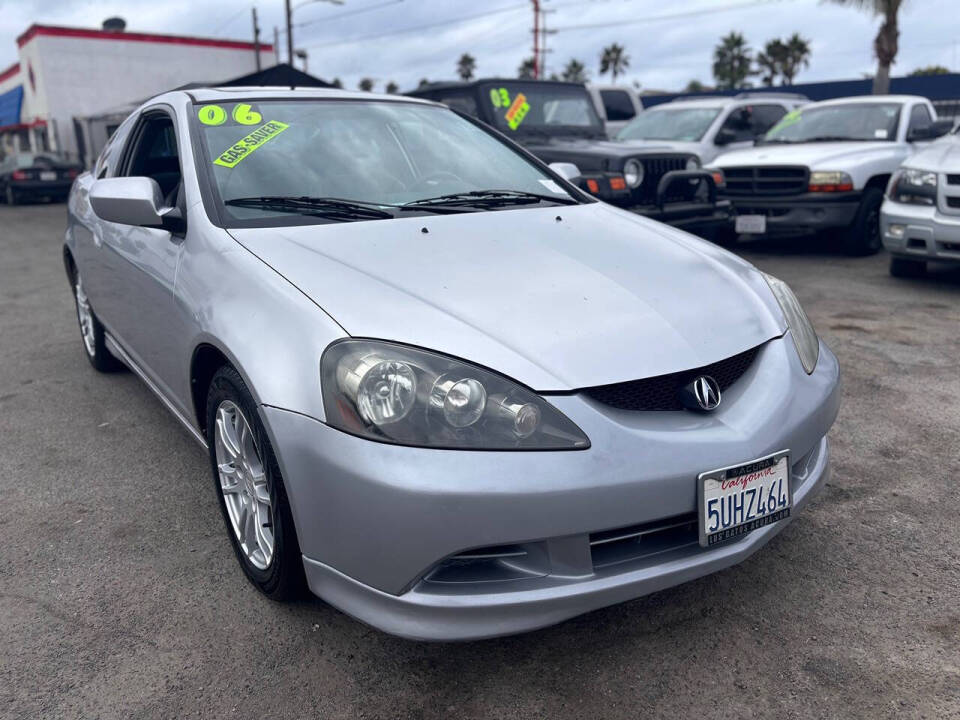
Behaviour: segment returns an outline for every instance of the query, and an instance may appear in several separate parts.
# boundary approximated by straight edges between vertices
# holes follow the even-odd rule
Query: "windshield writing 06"
[[[764,141],[790,143],[825,141],[892,141],[896,139],[901,109],[901,105],[896,103],[849,103],[799,109],[789,113],[765,135]]]
[[[569,195],[540,169],[489,134],[446,109],[411,103],[378,101],[275,100],[244,103],[196,104],[195,109],[198,133],[221,217],[239,222],[300,215],[302,223],[386,218],[412,212],[472,211],[545,202],[573,202]],[[457,196],[445,203],[436,199]],[[502,193],[491,198],[490,191]]]

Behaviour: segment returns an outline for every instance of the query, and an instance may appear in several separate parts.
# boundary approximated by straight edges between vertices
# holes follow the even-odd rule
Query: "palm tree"
[[[368,92],[372,91],[374,86],[374,80],[367,77],[363,77],[359,82],[358,86],[360,90]]]
[[[795,33],[783,43],[785,52],[780,70],[785,85],[792,85],[794,79],[802,67],[809,67],[811,51],[809,42],[797,33]]]
[[[398,85],[393,81],[389,81],[385,88],[385,92],[389,94],[396,94],[399,89]]]
[[[603,49],[600,60],[600,74],[611,73],[613,83],[615,84],[617,76],[624,73],[629,66],[629,56],[625,54],[625,48],[616,43],[614,43]]]
[[[579,61],[575,59],[571,59],[564,68],[562,74],[562,79],[569,82],[573,82],[582,83],[587,81],[588,75],[585,66]]]
[[[475,58],[468,53],[463,53],[459,59],[457,65],[457,71],[460,78],[464,81],[472,80],[476,64]]]
[[[939,65],[931,65],[924,67],[918,68],[908,74],[911,77],[926,76],[932,76],[945,74],[949,74],[951,71],[946,67]]]
[[[890,82],[890,67],[895,60],[898,50],[899,29],[898,24],[898,12],[906,0],[831,0],[835,3],[854,6],[871,12],[884,18],[874,41],[874,49],[878,62],[877,72],[873,80],[873,94],[885,94],[889,92]]]
[[[418,88],[423,88],[430,85],[430,82],[428,78],[421,78],[418,84]]]
[[[333,87],[337,88],[341,88],[343,87],[341,79],[339,77],[335,77],[332,82]]]
[[[755,61],[757,68],[756,72],[765,86],[770,86],[775,84],[778,76],[782,73],[787,53],[787,46],[779,39],[774,39],[767,42],[763,50],[758,53]]]
[[[535,63],[534,58],[530,57],[523,60],[518,68],[517,73],[519,79],[534,79],[534,71]]]
[[[728,35],[724,36],[714,50],[713,74],[717,82],[717,89],[734,89],[740,87],[746,87],[746,78],[751,74],[752,52],[742,34],[732,31]]]

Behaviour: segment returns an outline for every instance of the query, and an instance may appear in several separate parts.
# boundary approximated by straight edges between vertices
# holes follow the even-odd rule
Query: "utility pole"
[[[261,72],[260,43],[259,39],[260,33],[260,28],[258,24],[257,11],[255,5],[252,9],[253,34],[254,40],[254,48],[257,72]]]
[[[292,67],[294,63],[292,29],[292,13],[290,0],[285,0],[286,31],[287,37],[287,57],[289,63]]]
[[[275,25],[273,28],[273,32],[274,40],[273,47],[275,58],[275,64],[280,64],[280,55],[279,32],[278,27]]]
[[[533,79],[539,79],[539,60],[540,52],[539,48],[540,34],[540,0],[531,0],[533,7],[534,18],[533,27]]]

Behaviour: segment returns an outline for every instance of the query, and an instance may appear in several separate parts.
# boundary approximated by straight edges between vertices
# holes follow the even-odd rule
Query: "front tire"
[[[255,402],[242,378],[232,367],[224,366],[215,373],[208,392],[206,411],[209,454],[214,484],[229,538],[245,575],[264,595],[275,600],[287,600],[300,596],[305,586],[302,558],[282,477],[272,447],[258,415]]]
[[[124,369],[124,365],[110,353],[106,346],[104,328],[94,313],[84,290],[79,272],[75,270],[73,274],[73,282],[74,298],[81,335],[82,343],[86,356],[90,363],[98,372],[107,373],[115,372]]]
[[[890,257],[889,271],[891,276],[901,278],[913,278],[925,275],[927,267],[925,261],[898,257]]]
[[[19,204],[19,197],[12,187],[8,185],[5,191],[5,199],[7,204],[11,206]]]
[[[847,230],[841,246],[844,253],[851,256],[865,256],[877,253],[882,247],[880,212],[883,201],[883,191],[875,187],[870,187],[865,190],[859,207],[853,223]]]

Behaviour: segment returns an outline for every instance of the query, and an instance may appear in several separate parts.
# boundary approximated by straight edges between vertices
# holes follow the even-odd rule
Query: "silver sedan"
[[[343,611],[390,633],[421,639],[468,639],[526,631],[708,574],[748,557],[781,530],[829,477],[828,433],[840,401],[838,366],[786,284],[707,242],[595,200],[575,187],[575,166],[546,166],[490,128],[428,101],[336,91],[205,89],[167,93],[148,101],[121,125],[91,171],[77,178],[71,192],[63,258],[75,297],[84,353],[98,371],[134,370],[208,452],[212,480],[240,566],[256,588],[276,600],[294,596],[304,586]]]

